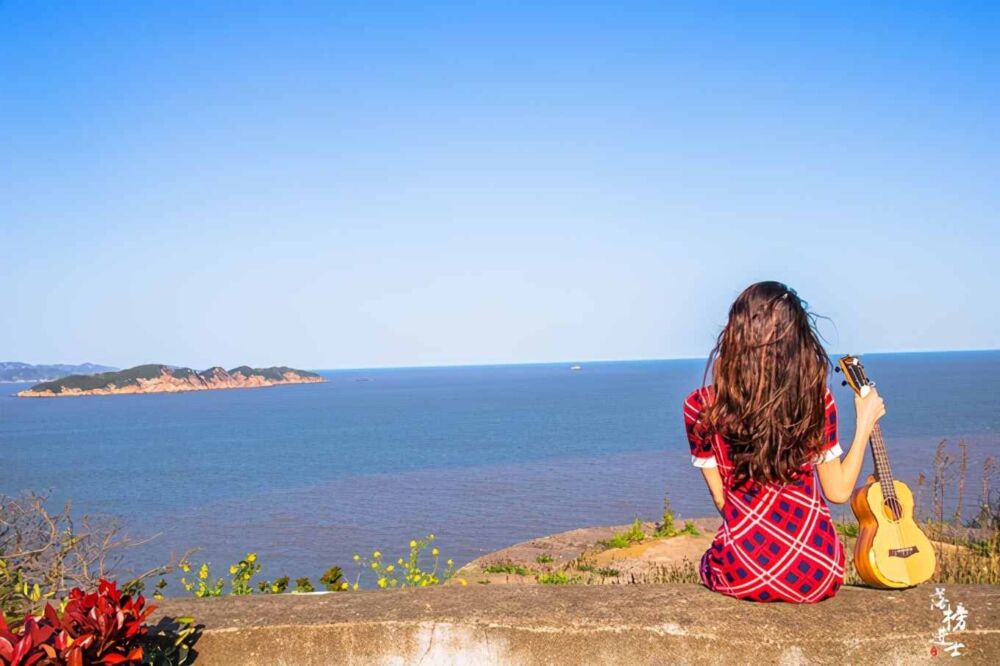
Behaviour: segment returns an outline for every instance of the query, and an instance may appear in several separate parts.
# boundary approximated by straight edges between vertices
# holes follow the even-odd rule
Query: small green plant
[[[583,562],[576,565],[576,569],[583,572],[595,572],[595,565],[591,563],[587,562]]]
[[[847,538],[856,538],[859,533],[858,523],[842,521],[844,522],[835,522],[835,531],[841,536]]]
[[[696,536],[700,535],[700,532],[693,522],[694,521],[686,520],[684,527],[681,531],[681,534],[687,534],[692,536]]]
[[[181,584],[188,592],[192,592],[195,596],[201,598],[222,596],[225,582],[223,578],[217,578],[214,583],[209,580],[210,576],[210,568],[208,563],[203,563],[198,567],[197,578],[189,582],[185,576],[181,576]],[[185,573],[190,573],[192,565],[186,561],[179,564],[179,568]]]
[[[662,518],[661,522],[654,533],[655,537],[668,537],[675,536],[677,533],[674,523],[674,517],[668,496],[665,493]]]
[[[308,577],[302,577],[296,579],[296,584],[293,593],[308,593],[316,591]]]
[[[547,553],[543,553],[536,557],[536,562],[540,564],[544,564],[553,562],[554,560],[553,556]]]
[[[642,528],[642,521],[637,517],[631,526],[627,531],[615,534],[608,540],[603,542],[607,547],[614,548],[626,548],[633,544],[638,543],[644,540],[646,536]]]
[[[230,567],[229,571],[232,577],[231,582],[231,594],[238,596],[251,595],[253,590],[250,582],[254,576],[258,574],[261,570],[261,566],[257,561],[257,557],[256,553],[248,553],[246,557]]]
[[[675,519],[668,496],[665,493],[663,512],[661,521],[652,535],[655,537],[673,537],[681,534],[685,534],[693,536],[697,536],[701,533],[691,520],[685,521],[684,527],[678,530],[675,525]]]
[[[290,580],[288,576],[283,576],[276,579],[272,582],[268,581],[263,581],[258,584],[258,590],[263,593],[268,594],[279,594],[283,593],[287,590]]]
[[[151,666],[184,666],[194,661],[190,660],[192,647],[198,639],[199,630],[193,617],[185,616],[174,618],[163,618],[156,626],[151,628],[144,640],[143,664]]]
[[[154,599],[158,600],[162,600],[164,598],[163,591],[168,585],[167,581],[162,576],[155,585],[155,590],[153,594]]]
[[[561,585],[570,584],[576,582],[576,578],[572,578],[564,572],[560,571],[558,572],[544,573],[540,573],[535,576],[536,580],[539,584],[556,585]]]
[[[508,561],[506,562],[495,562],[483,566],[483,572],[492,574],[506,574],[524,576],[529,574],[530,570],[523,566]]]
[[[344,579],[342,569],[337,566],[332,566],[321,576],[320,581],[328,591],[343,591],[348,589],[349,585]]]
[[[603,567],[595,570],[594,572],[603,577],[617,577],[620,575],[620,571],[616,569],[609,567]]]
[[[36,608],[44,602],[55,597],[55,591],[46,591],[37,583],[29,583],[22,574],[21,570],[13,567],[4,560],[0,560],[0,600],[2,604],[0,608],[0,617],[5,618],[9,617],[13,618],[23,609]]]

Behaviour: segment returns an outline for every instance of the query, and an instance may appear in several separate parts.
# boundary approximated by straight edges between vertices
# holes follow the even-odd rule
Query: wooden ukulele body
[[[897,519],[885,499],[881,485],[873,476],[869,476],[866,484],[856,489],[851,497],[851,508],[859,523],[859,535],[855,546],[853,562],[860,578],[872,586],[883,588],[903,588],[915,586],[926,581],[934,574],[936,561],[934,551],[930,542],[913,519],[914,502],[910,489],[902,481],[894,480],[893,485],[901,515]]]

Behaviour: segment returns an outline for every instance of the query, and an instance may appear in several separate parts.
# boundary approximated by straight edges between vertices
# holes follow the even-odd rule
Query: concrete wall
[[[309,665],[314,664],[724,664],[760,663],[791,664],[895,664],[952,663],[945,653],[931,657],[931,641],[941,623],[941,611],[931,607],[932,585],[896,592],[846,587],[835,598],[815,605],[757,604],[725,598],[693,585],[633,586],[442,587],[413,590],[353,592],[316,596],[288,595],[164,600],[157,615],[194,615],[205,630],[196,646],[199,664]],[[951,636],[965,644],[963,664],[1000,664],[1000,587],[948,585],[945,593],[953,605],[960,601],[969,611],[967,632]]]

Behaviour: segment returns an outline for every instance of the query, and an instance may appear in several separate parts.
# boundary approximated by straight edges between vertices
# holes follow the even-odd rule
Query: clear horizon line
[[[707,360],[707,355],[702,356],[653,357],[607,358],[544,360],[489,362],[467,362],[400,365],[376,365],[372,366],[312,367],[303,369],[318,371],[381,370],[392,369],[424,369],[470,367],[526,366],[531,365],[557,365],[561,364],[574,365],[605,363],[616,363],[662,361]],[[946,353],[997,352],[1000,348],[964,348],[960,349],[914,349],[886,351],[882,350],[866,352],[858,356],[879,355]],[[829,355],[838,356],[847,352],[840,351]]]

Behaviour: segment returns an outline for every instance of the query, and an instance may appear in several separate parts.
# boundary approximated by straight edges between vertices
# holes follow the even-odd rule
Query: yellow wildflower
[[[234,574],[238,571],[238,567],[235,565],[231,565],[229,568],[229,572],[230,574]]]
[[[387,579],[384,577],[382,577],[378,579],[378,584],[380,588],[385,588],[387,584]]]
[[[432,549],[431,554],[436,557],[440,555],[439,549],[435,547],[435,548]]]
[[[410,548],[415,548],[417,547],[417,543],[415,540],[411,540],[409,544]]]
[[[353,555],[353,561],[358,561],[361,559],[359,554],[357,554]]]
[[[381,557],[381,553],[377,550],[373,552],[373,558],[377,559]]]
[[[378,562],[372,562],[370,566],[371,566],[371,568],[375,570],[379,569],[379,565],[380,566]]]
[[[359,585],[357,582],[353,584],[353,590],[357,591],[359,589]]]
[[[448,566],[452,566],[454,563],[453,559],[449,559],[445,562]]]
[[[467,586],[467,582],[466,579],[462,578],[459,578],[458,580],[459,584],[463,586]]]
[[[349,586],[347,582],[342,582],[340,588],[342,590],[347,590]]]
[[[249,553],[247,557],[247,561],[250,563],[254,563],[256,561],[257,557],[256,553]]]
[[[385,570],[388,572],[390,572],[394,571],[395,567],[395,566],[391,564],[387,566]]]
[[[435,539],[435,535],[433,534],[428,534],[427,539],[429,540],[433,540]]]

